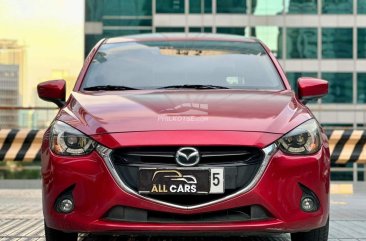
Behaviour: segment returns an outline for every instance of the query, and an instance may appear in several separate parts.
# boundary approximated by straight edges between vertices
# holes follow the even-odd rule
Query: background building
[[[18,45],[16,41],[12,40],[0,40],[0,103],[0,107],[11,107],[18,106],[21,100],[21,96],[22,94],[21,89],[22,83],[24,56],[24,51],[23,47]],[[0,109],[0,128],[14,128],[18,127],[19,118],[19,114],[17,111],[11,110]]]
[[[289,80],[295,88],[297,77],[306,76],[323,78],[329,81],[330,87],[329,95],[316,103],[308,104],[323,124],[336,126],[365,127],[366,117],[366,0],[123,0],[86,0],[85,13],[85,54],[87,54],[95,43],[102,38],[133,34],[157,32],[198,32],[227,33],[248,36],[254,36],[264,41],[276,55],[287,74]]]

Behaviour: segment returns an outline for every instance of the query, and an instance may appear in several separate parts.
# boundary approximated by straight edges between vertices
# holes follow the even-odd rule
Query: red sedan
[[[71,95],[65,103],[65,80],[53,80],[38,85],[39,98],[56,103],[60,110],[44,137],[42,147],[43,205],[46,240],[76,240],[78,233],[137,235],[240,235],[268,233],[290,233],[293,241],[324,241],[328,239],[329,219],[329,174],[330,160],[327,138],[317,120],[305,105],[307,101],[327,95],[328,85],[324,80],[303,77],[298,80],[296,94],[291,88],[282,69],[274,56],[263,43],[255,39],[226,35],[149,34],[122,38],[103,39],[96,45],[87,58]]]

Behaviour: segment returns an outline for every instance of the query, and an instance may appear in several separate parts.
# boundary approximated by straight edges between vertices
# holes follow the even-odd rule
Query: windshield
[[[256,42],[208,41],[154,41],[150,42],[135,42],[113,43],[102,45],[92,61],[82,85],[83,89],[92,89],[97,86],[122,86],[131,89],[154,89],[172,86],[208,85],[233,89],[248,89],[283,90],[284,86],[271,60],[261,45]]]

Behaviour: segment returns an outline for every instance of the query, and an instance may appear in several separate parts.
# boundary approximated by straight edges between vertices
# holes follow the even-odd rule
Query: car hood
[[[138,132],[145,131],[195,130],[235,131],[260,132],[283,134],[312,117],[308,109],[299,103],[291,91],[281,91],[277,92],[267,91],[220,90],[138,90],[134,91],[115,91],[73,92],[70,97],[68,103],[59,113],[56,119],[63,121],[89,135],[108,133]]]

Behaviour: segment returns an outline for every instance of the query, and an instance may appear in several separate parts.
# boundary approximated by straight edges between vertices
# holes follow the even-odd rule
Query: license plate
[[[183,169],[176,168],[170,169],[143,168],[139,168],[139,193],[144,194],[176,195],[183,194],[192,195],[224,193],[224,168],[196,169],[187,168]]]

